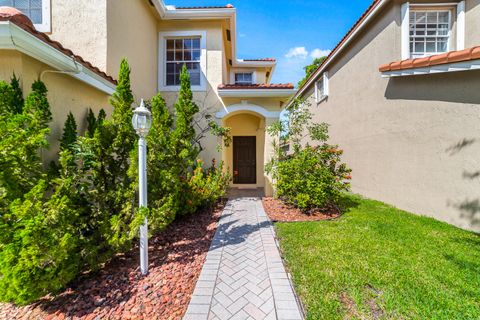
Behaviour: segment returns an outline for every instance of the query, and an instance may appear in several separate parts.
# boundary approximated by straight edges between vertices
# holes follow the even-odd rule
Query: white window
[[[410,39],[410,56],[411,58],[428,56],[443,53],[450,51],[451,17],[451,10],[443,10],[439,11],[435,10],[412,10],[410,13],[410,25],[409,29]]]
[[[166,86],[180,86],[180,74],[183,67],[185,65],[190,75],[191,85],[194,86],[199,86],[201,81],[201,77],[200,58],[201,54],[200,37],[194,37],[190,38],[184,38],[166,39]]]
[[[316,82],[315,87],[315,98],[317,103],[321,102],[327,98],[329,94],[329,84],[328,73],[324,72],[318,81]]]
[[[0,0],[0,6],[6,6],[13,7],[19,10],[27,16],[28,16],[38,31],[45,32],[50,32],[50,0]]]
[[[402,35],[401,55],[403,60],[413,58],[429,56],[455,50],[463,50],[465,45],[465,1],[461,1],[456,5],[449,3],[414,3],[406,2],[401,6],[402,23],[401,27]],[[452,30],[455,22],[456,31],[455,36],[457,42],[453,41]]]
[[[193,91],[206,91],[206,31],[174,31],[172,32],[161,32],[159,42],[159,74],[158,78],[160,91],[178,91],[180,84],[180,73],[185,64],[189,73]]]
[[[235,84],[252,84],[253,82],[253,73],[235,73]]]

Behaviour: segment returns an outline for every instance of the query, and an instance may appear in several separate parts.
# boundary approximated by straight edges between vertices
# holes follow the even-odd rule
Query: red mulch
[[[55,297],[47,297],[37,303],[22,307],[17,307],[11,304],[0,304],[0,319],[128,319],[181,319],[186,310],[217,226],[218,219],[224,206],[220,204],[213,210],[205,211],[175,222],[159,235],[151,238],[149,242],[149,274],[146,278],[139,277],[139,252],[137,247],[125,254],[115,258],[98,272],[80,277],[74,285]]]
[[[312,221],[329,220],[333,219],[338,218],[341,214],[340,210],[334,206],[330,206],[326,208],[310,210],[308,214],[303,212],[299,209],[285,203],[280,199],[267,197],[262,199],[263,205],[266,212],[270,219],[274,222],[291,222]]]

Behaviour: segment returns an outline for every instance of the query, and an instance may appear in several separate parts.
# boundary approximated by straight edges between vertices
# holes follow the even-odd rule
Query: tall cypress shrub
[[[61,139],[60,148],[62,150],[67,150],[67,149],[71,150],[77,140],[77,125],[74,117],[72,113],[70,112],[68,113],[66,121],[64,125],[63,134]]]

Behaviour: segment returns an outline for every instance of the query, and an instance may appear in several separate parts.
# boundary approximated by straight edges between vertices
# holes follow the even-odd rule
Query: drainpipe
[[[45,70],[41,72],[40,77],[40,81],[44,82],[43,81],[45,74],[49,73],[58,74],[63,74],[72,75],[79,74],[81,71],[74,56],[71,56],[72,60],[75,65],[75,69],[77,70],[71,71],[67,71],[49,70]]]

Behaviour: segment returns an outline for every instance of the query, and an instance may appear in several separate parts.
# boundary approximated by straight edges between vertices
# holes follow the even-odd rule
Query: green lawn
[[[283,253],[293,277],[296,289],[306,309],[308,319],[480,319],[480,235],[462,230],[447,224],[429,218],[417,216],[397,209],[380,202],[362,199],[356,196],[349,196],[344,201],[345,215],[337,221],[294,223],[277,223],[276,227]]]

